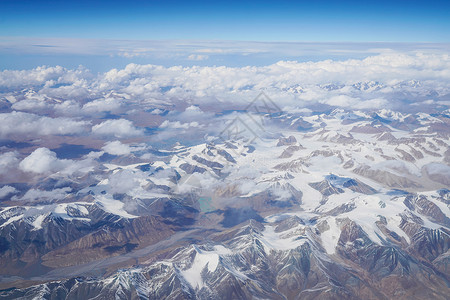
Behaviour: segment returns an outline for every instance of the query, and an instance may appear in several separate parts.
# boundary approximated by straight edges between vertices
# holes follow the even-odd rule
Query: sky
[[[206,39],[262,41],[379,41],[440,42],[449,41],[450,35],[449,1],[325,1],[182,1],[167,0],[147,1],[141,0],[119,1],[87,0],[69,1],[43,0],[1,0],[0,5],[0,36],[11,36],[126,39]]]
[[[53,64],[68,61],[73,65],[78,60],[89,65],[96,61],[109,65],[114,63],[121,64],[135,40],[132,57],[137,58],[136,52],[144,52],[154,48],[154,44],[149,47],[142,45],[143,41],[185,41],[185,48],[197,46],[191,41],[245,41],[279,43],[284,42],[313,42],[358,43],[373,42],[450,43],[450,1],[310,1],[187,1],[161,0],[151,1],[137,0],[121,1],[87,0],[69,1],[45,0],[0,0],[0,68],[25,67],[41,63]],[[110,62],[111,53],[106,49],[94,52],[91,44],[111,44],[111,41],[121,41],[122,57]],[[84,47],[89,54],[68,50],[67,44],[72,44],[76,48]],[[159,60],[164,64],[164,58],[154,56],[144,61],[153,63]],[[204,61],[205,56],[192,57],[184,61]],[[177,57],[171,57],[167,63],[178,63]],[[225,63],[232,63],[230,57]],[[221,62],[215,59],[214,64]]]

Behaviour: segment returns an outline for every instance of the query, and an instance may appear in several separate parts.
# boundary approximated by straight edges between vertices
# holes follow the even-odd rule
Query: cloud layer
[[[327,60],[316,62],[281,61],[275,64],[259,67],[250,66],[237,68],[227,67],[170,67],[130,64],[123,69],[113,69],[95,76],[85,69],[70,70],[59,67],[42,67],[26,71],[1,71],[0,76],[0,86],[2,90],[32,88],[35,93],[33,97],[26,97],[13,92],[1,94],[15,110],[34,110],[40,107],[53,110],[58,114],[68,113],[85,115],[101,112],[120,112],[124,104],[137,103],[157,106],[157,104],[171,104],[177,99],[182,99],[190,104],[217,105],[230,108],[245,105],[262,90],[275,97],[280,107],[289,105],[302,107],[317,103],[341,107],[376,108],[395,105],[401,100],[413,102],[431,100],[441,101],[440,97],[447,95],[449,91],[448,82],[450,78],[450,57],[446,54],[427,54],[421,53],[409,54],[394,52],[390,52],[361,59],[351,59],[340,61]],[[12,115],[10,119],[19,118],[33,118],[25,115]],[[35,122],[51,122],[46,119],[42,121],[29,120]],[[69,130],[62,128],[62,133]]]

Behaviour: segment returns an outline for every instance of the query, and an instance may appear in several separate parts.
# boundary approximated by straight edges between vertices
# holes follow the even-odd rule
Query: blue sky
[[[118,1],[88,1],[84,0],[70,1],[44,0],[0,0],[0,36],[66,37],[81,38],[135,39],[205,39],[261,41],[370,41],[447,42],[450,38],[450,1],[315,1],[180,1],[166,0],[148,1],[140,0]]]
[[[208,65],[219,64],[232,65],[272,63],[282,59],[306,60],[313,59],[312,53],[320,52],[316,60],[331,54],[317,49],[321,46],[305,44],[292,47],[298,51],[284,52],[289,46],[278,42],[329,42],[342,43],[336,47],[346,53],[355,53],[348,42],[362,43],[373,42],[389,43],[385,45],[378,44],[375,48],[397,48],[402,46],[389,44],[398,42],[419,43],[447,43],[447,51],[450,40],[450,1],[312,1],[184,1],[162,0],[153,1],[137,0],[119,1],[89,0],[66,1],[60,0],[0,0],[0,68],[27,68],[45,64],[72,67],[82,64],[100,70],[133,62],[169,65],[180,64],[187,65],[191,64]],[[214,41],[241,41],[241,45],[229,43],[225,52],[210,43]],[[372,53],[373,46],[356,47],[358,55]],[[247,44],[243,41],[269,42],[273,45]],[[176,46],[167,41],[178,41]],[[163,46],[156,41],[166,41]],[[208,51],[213,47],[215,52]]]

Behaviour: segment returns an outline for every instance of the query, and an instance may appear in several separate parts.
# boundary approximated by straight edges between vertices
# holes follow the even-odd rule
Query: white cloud
[[[179,193],[185,193],[194,192],[198,189],[202,189],[206,191],[214,190],[213,188],[217,183],[217,179],[213,175],[208,172],[202,173],[185,174],[179,181],[176,187],[176,191]]]
[[[168,96],[185,99],[192,99],[191,104],[201,104],[208,103],[220,106],[235,106],[239,104],[244,106],[256,96],[262,88],[269,93],[276,94],[278,103],[291,106],[295,106],[299,99],[345,107],[351,107],[361,101],[366,101],[369,94],[373,98],[391,100],[386,98],[394,95],[399,88],[394,85],[402,82],[406,84],[413,79],[445,93],[448,89],[444,83],[450,79],[450,59],[444,55],[436,57],[442,61],[440,67],[435,64],[436,56],[430,55],[408,55],[400,53],[386,53],[381,55],[369,57],[361,60],[352,59],[341,61],[328,60],[316,62],[305,62],[281,61],[270,66],[233,68],[229,67],[172,67],[168,68],[150,65],[141,65],[131,64],[121,70],[112,70],[105,74],[103,85],[108,88],[123,87],[123,91],[143,99],[156,98],[160,97],[160,88],[170,86],[171,88],[164,93]],[[372,87],[359,90],[352,88],[353,83],[380,83],[383,88]],[[336,82],[340,87],[337,91],[341,94],[318,87]],[[377,101],[371,101],[360,106],[370,108],[376,105]],[[411,90],[416,93],[428,87],[423,86],[420,90]],[[379,101],[380,106],[385,102]]]
[[[163,114],[164,112],[164,110],[158,109],[158,108],[153,110],[149,113],[156,115]]]
[[[391,170],[400,174],[412,174],[417,176],[421,176],[421,173],[417,166],[409,162],[406,162],[398,160],[387,160],[382,162],[371,165],[371,169],[386,171],[390,171]]]
[[[433,175],[437,174],[447,178],[447,180],[450,180],[450,166],[444,164],[436,163],[430,163],[426,165],[425,168],[428,173]]]
[[[388,105],[388,101],[385,99],[379,98],[375,98],[377,99],[373,99],[362,101],[356,104],[354,107],[358,109],[377,109],[385,107]]]
[[[361,100],[345,95],[337,95],[339,96],[334,96],[328,99],[323,100],[321,101],[322,103],[334,106],[343,107],[348,107],[360,101]]]
[[[113,141],[106,143],[101,149],[108,153],[114,155],[127,155],[131,153],[131,148],[129,145],[121,143],[120,141]]]
[[[287,111],[291,113],[306,115],[306,116],[310,115],[313,111],[311,109],[307,108],[303,108],[291,106],[287,106],[282,108],[282,111]]]
[[[117,138],[122,138],[140,136],[144,134],[144,129],[136,128],[131,121],[124,119],[119,119],[117,120],[108,120],[92,127],[92,133],[94,134],[110,136],[114,136]]]
[[[192,54],[188,56],[188,60],[197,61],[207,60],[209,57],[208,55]]]
[[[78,82],[82,78],[91,78],[92,76],[87,69],[79,68],[75,70],[69,70],[60,66],[50,67],[41,66],[31,70],[5,70],[0,72],[0,86],[8,88],[13,88],[17,89],[45,85],[47,82],[55,84],[72,84]]]
[[[247,195],[247,194],[255,192],[257,189],[257,185],[255,181],[253,180],[242,179],[238,182],[240,182],[239,189],[242,195]]]
[[[58,172],[62,175],[69,175],[76,174],[81,175],[92,171],[98,163],[95,160],[104,152],[92,152],[84,156],[82,160],[58,159],[56,153],[44,147],[35,150],[28,156],[21,161],[18,166],[20,170],[37,174],[49,174]]]
[[[279,188],[271,188],[271,191],[278,201],[279,200],[286,200],[292,197],[292,194],[287,190],[286,190]]]
[[[32,111],[48,109],[50,105],[46,102],[42,100],[38,99],[26,99],[14,103],[12,106],[13,109],[21,111]]]
[[[14,187],[7,185],[6,185],[0,188],[0,199],[5,197],[11,194],[13,194],[17,192],[17,191]]]
[[[112,193],[131,193],[133,189],[139,188],[141,184],[140,182],[146,178],[145,174],[139,171],[134,171],[126,169],[124,170],[120,170],[110,175],[109,180],[109,186]]]
[[[59,171],[69,166],[74,161],[68,160],[64,160],[58,159],[55,152],[53,152],[47,148],[38,148],[20,162],[19,167],[22,171],[27,172],[31,172],[40,174],[44,173],[55,172]]]
[[[83,106],[83,110],[87,112],[104,112],[109,111],[113,112],[118,110],[121,108],[122,104],[123,103],[119,100],[114,98],[106,98],[102,99],[98,99],[87,103]]]
[[[72,189],[68,187],[64,187],[66,188],[55,189],[48,191],[36,189],[31,189],[26,192],[19,200],[31,202],[31,201],[42,200],[47,200],[56,201],[61,200],[68,196]]]
[[[166,120],[158,127],[162,128],[167,129],[165,128],[174,129],[185,129],[201,127],[199,123],[195,121],[187,123],[182,123],[178,121],[170,122],[172,121]]]
[[[214,117],[214,114],[210,112],[205,112],[201,110],[198,106],[191,105],[191,106],[186,107],[185,111],[179,114],[175,114],[174,116],[178,121],[185,122],[200,121],[204,121],[213,117]]]
[[[55,104],[53,107],[54,111],[58,113],[59,115],[68,116],[73,116],[80,115],[82,114],[81,105],[74,100],[67,100],[60,103]]]
[[[82,133],[89,124],[89,121],[78,121],[68,118],[51,118],[28,113],[12,111],[14,112],[0,114],[0,137],[6,137],[10,135],[24,134],[25,135],[50,135],[54,134],[61,135]]]
[[[74,174],[82,175],[83,174],[93,171],[97,163],[95,160],[96,156],[102,152],[92,152],[96,154],[94,155],[89,155],[85,156],[85,159],[81,160],[73,161],[66,167],[60,171],[63,174],[69,175]]]
[[[0,154],[0,174],[7,174],[12,170],[16,168],[18,163],[19,163],[18,154],[15,152],[5,152],[7,153]]]
[[[212,48],[207,48],[205,49],[200,49],[195,52],[200,53],[217,54],[233,53],[234,51],[230,49]]]
[[[143,57],[148,56],[156,49],[150,48],[134,48],[136,49],[120,50],[119,53],[116,55],[121,56],[126,58]]]

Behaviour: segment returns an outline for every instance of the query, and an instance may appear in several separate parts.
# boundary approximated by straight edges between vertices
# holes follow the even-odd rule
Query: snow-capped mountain
[[[46,173],[37,181],[30,180],[27,184],[10,183],[12,192],[4,196],[0,210],[0,258],[1,298],[110,299],[249,299],[253,298],[276,299],[421,299],[425,298],[446,299],[448,294],[448,256],[450,236],[449,184],[450,180],[449,120],[446,114],[407,114],[385,110],[368,112],[340,110],[319,114],[265,114],[270,126],[250,140],[243,136],[210,138],[189,146],[178,143],[159,148],[134,145],[134,150],[118,148],[108,154],[84,156],[70,162],[71,166],[88,162],[93,166],[87,171],[68,172],[64,159],[54,158],[52,167],[60,171]],[[378,89],[382,87],[375,83],[354,87],[358,89]]]

